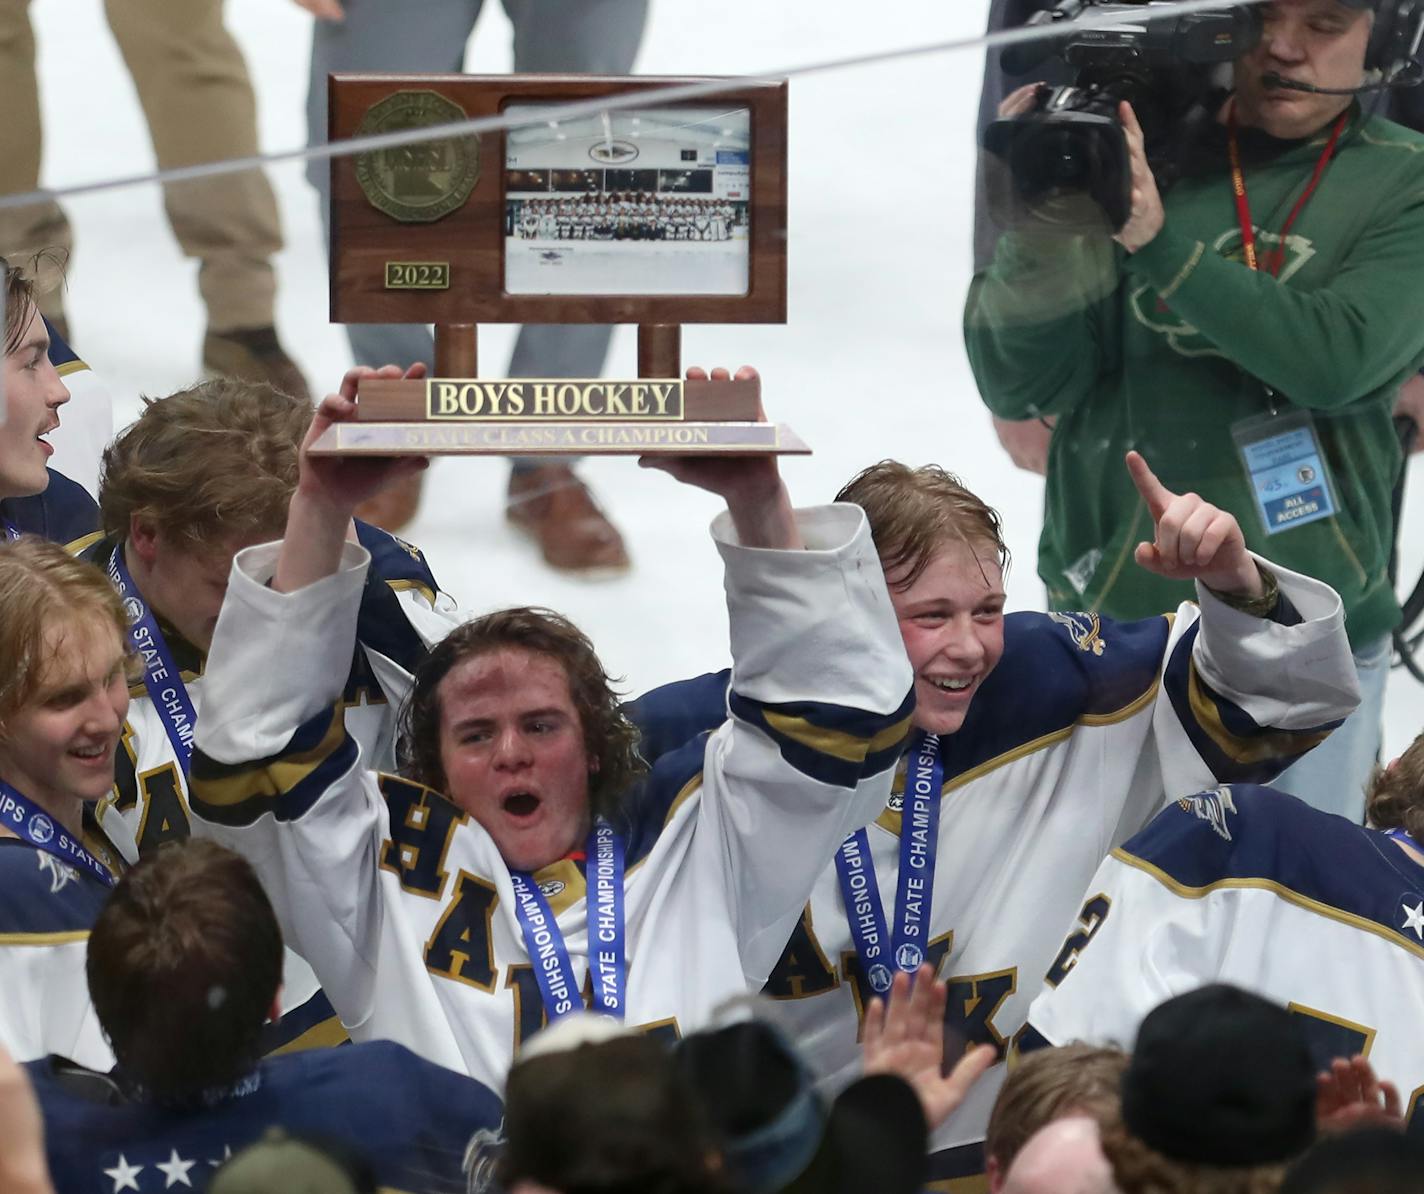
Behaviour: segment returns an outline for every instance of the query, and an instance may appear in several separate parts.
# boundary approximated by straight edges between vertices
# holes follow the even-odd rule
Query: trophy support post
[[[677,378],[681,376],[681,324],[639,324],[637,332],[637,361],[639,378]]]
[[[473,378],[477,376],[477,328],[474,324],[454,323],[435,323],[434,328],[434,349],[433,375],[439,377]]]

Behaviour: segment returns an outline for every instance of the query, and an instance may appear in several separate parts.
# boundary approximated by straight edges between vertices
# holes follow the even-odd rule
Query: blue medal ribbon
[[[166,641],[151,611],[137,589],[122,559],[122,544],[111,555],[107,569],[110,580],[120,596],[130,622],[129,635],[130,643],[143,661],[145,687],[176,754],[185,778],[189,774],[194,741],[196,710]]]
[[[626,1003],[626,954],[624,938],[623,845],[619,834],[601,817],[591,831],[587,847],[590,892],[589,931],[590,976],[593,980],[593,1010],[622,1019]],[[562,934],[545,897],[530,874],[511,870],[510,875],[515,897],[514,908],[550,1023],[584,1006]]]
[[[1390,838],[1408,845],[1417,850],[1424,851],[1424,847],[1412,837],[1410,833],[1402,828],[1393,828],[1385,831]]]
[[[863,971],[874,993],[884,995],[889,989],[896,969],[913,974],[927,957],[929,925],[937,851],[943,765],[937,736],[918,731],[910,752],[905,781],[900,840],[900,853],[893,931],[887,926],[866,830],[860,830],[845,840],[834,857],[853,941]]]
[[[40,807],[4,781],[0,781],[0,823],[6,824],[23,840],[67,864],[84,870],[107,886],[113,886],[116,880],[112,872]]]
[[[837,851],[835,862],[852,938],[862,969],[873,991],[883,996],[890,988],[893,977],[889,964],[889,935],[869,847],[867,832],[862,828],[846,839]]]
[[[592,984],[592,1010],[622,1019],[626,1005],[626,971],[624,905],[624,847],[621,837],[605,819],[597,818],[592,832],[588,854],[587,884],[591,891],[589,906],[589,953]]]

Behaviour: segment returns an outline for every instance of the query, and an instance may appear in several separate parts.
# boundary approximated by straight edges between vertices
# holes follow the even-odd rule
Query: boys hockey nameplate
[[[764,421],[757,381],[684,381],[673,379],[489,379],[434,378],[423,380],[364,379],[358,386],[357,419],[330,427],[310,450],[317,455],[640,455],[807,454],[810,448],[787,427]]]

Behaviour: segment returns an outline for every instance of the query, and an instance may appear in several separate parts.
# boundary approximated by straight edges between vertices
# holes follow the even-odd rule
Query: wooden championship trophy
[[[365,379],[358,388],[356,420],[331,427],[311,450],[318,453],[383,455],[798,454],[810,451],[794,433],[761,415],[758,382],[681,381],[681,324],[692,322],[786,322],[786,84],[740,81],[704,100],[567,114],[569,103],[660,89],[697,80],[577,76],[333,75],[328,82],[331,141],[505,114],[522,120],[518,128],[394,147],[332,161],[330,309],[333,322],[433,322],[436,358],[428,381]],[[484,379],[477,377],[477,329],[478,322],[638,324],[638,379]]]

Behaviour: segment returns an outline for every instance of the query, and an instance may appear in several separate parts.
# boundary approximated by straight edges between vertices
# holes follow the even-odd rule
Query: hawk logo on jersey
[[[48,852],[38,852],[38,865],[41,872],[48,872],[50,879],[50,894],[57,895],[72,881],[77,882],[79,877],[77,872]]]
[[[1099,615],[1090,613],[1070,613],[1052,612],[1047,616],[1067,629],[1075,645],[1082,652],[1100,656],[1104,653],[1106,644],[1101,635],[1101,625]]]
[[[1224,785],[1211,792],[1197,795],[1178,802],[1182,809],[1193,813],[1197,818],[1207,822],[1215,833],[1227,841],[1232,841],[1232,835],[1226,819],[1237,812],[1230,790]]]
[[[28,831],[32,840],[41,845],[46,844],[54,838],[54,825],[50,818],[42,813],[35,813],[29,822]]]
[[[501,1130],[482,1128],[474,1133],[467,1146],[462,1167],[469,1178],[468,1190],[481,1192],[498,1189],[496,1178],[498,1163],[506,1143]]]
[[[550,879],[538,883],[538,890],[547,898],[552,898],[562,893],[565,889],[565,885],[563,881],[556,879]]]
[[[895,813],[902,813],[904,808],[904,797],[903,792],[899,792],[891,794],[887,801],[886,807],[888,811]]]

